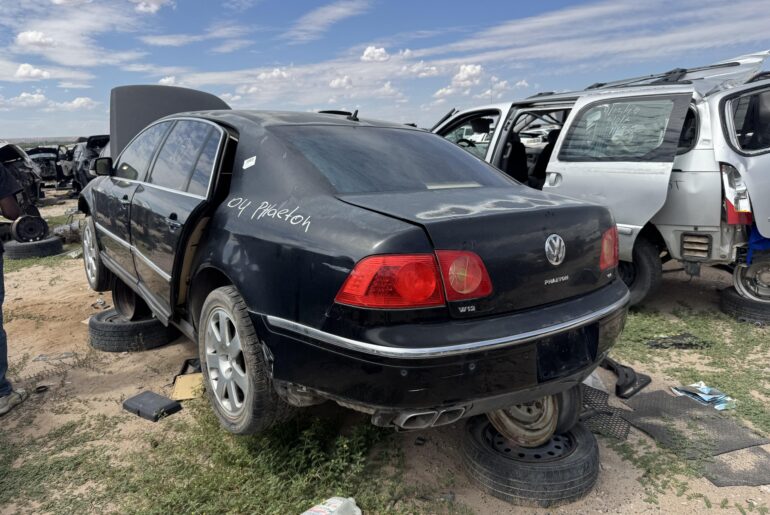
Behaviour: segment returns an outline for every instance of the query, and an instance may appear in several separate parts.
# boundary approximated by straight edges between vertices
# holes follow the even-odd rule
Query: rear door
[[[727,93],[717,95],[709,100],[713,112],[720,113],[713,120],[714,145],[717,161],[730,165],[736,169],[742,178],[747,190],[754,219],[758,229],[763,236],[770,237],[770,81],[766,80],[731,90]]]
[[[463,148],[476,156],[489,162],[496,146],[500,132],[501,119],[505,116],[510,108],[509,104],[499,106],[485,107],[470,111],[465,111],[454,116],[437,128],[434,132]]]
[[[544,190],[586,200],[610,207],[619,229],[621,259],[630,261],[634,241],[641,229],[664,205],[668,192],[670,176],[677,150],[682,128],[693,93],[692,86],[646,88],[630,91],[618,91],[587,95],[578,99],[561,133],[549,162]]]
[[[131,232],[134,254],[134,261],[139,282],[139,288],[155,312],[170,318],[172,308],[173,282],[175,263],[187,234],[208,197],[211,181],[224,134],[223,130],[215,124],[200,119],[179,119],[169,132],[158,153],[147,180],[138,185],[131,204]]]
[[[131,252],[131,237],[129,228],[130,208],[131,202],[140,180],[144,180],[147,171],[160,142],[172,124],[164,122],[149,127],[132,141],[117,160],[113,175],[104,178],[93,186],[94,204],[92,211],[102,249],[107,258],[118,267],[118,273],[124,281],[132,283],[136,281],[136,273]]]

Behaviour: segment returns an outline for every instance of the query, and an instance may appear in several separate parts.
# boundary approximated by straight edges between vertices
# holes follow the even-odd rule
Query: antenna
[[[358,109],[356,109],[353,113],[353,114],[346,117],[349,120],[358,122],[359,120],[358,116],[357,118],[358,113]]]

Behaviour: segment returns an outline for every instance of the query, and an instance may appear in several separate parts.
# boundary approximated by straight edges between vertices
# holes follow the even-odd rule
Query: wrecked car
[[[221,99],[201,92],[164,85],[114,88],[111,101],[112,156],[96,160],[97,178],[83,189],[78,205],[86,215],[83,240],[85,269],[90,286],[99,292],[112,287],[117,309],[127,317],[146,306],[163,324],[172,324],[198,343],[207,394],[222,425],[235,434],[261,431],[285,416],[288,406],[307,406],[331,400],[369,415],[376,426],[416,429],[450,424],[462,418],[487,413],[503,434],[532,447],[575,425],[582,406],[580,384],[605,357],[624,324],[629,291],[617,275],[617,233],[608,209],[521,186],[494,168],[431,133],[401,125],[330,114],[230,110]]]
[[[61,155],[60,147],[43,147],[40,146],[27,149],[25,151],[32,161],[37,165],[43,180],[51,180],[56,178],[61,175],[60,171],[57,176],[57,168]]]
[[[475,153],[518,181],[539,189],[609,206],[616,220],[620,239],[620,274],[630,287],[632,305],[641,301],[660,284],[663,262],[677,259],[691,276],[699,275],[701,265],[720,265],[733,270],[735,289],[749,301],[770,302],[770,244],[770,176],[765,172],[770,160],[770,74],[763,69],[767,51],[705,66],[595,85],[583,91],[539,94],[520,101],[451,112],[432,130]],[[468,138],[467,132],[479,129],[486,139]]]
[[[0,222],[0,239],[7,241],[14,239],[21,242],[28,242],[41,240],[48,235],[49,228],[46,222],[41,216],[36,204],[42,195],[42,182],[39,169],[22,148],[16,145],[0,141],[0,172],[12,174],[22,188],[20,192],[16,194],[16,198],[23,214],[12,223],[8,221]]]
[[[109,135],[97,135],[88,137],[86,141],[78,143],[74,148],[72,160],[73,161],[72,172],[72,187],[77,193],[95,177],[90,173],[92,161],[98,157],[103,148],[108,145],[110,139]]]

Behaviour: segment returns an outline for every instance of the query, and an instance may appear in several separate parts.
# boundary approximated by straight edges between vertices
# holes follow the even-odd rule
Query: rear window
[[[770,91],[765,90],[746,94],[730,102],[730,108],[732,112],[735,141],[741,150],[751,152],[767,151],[770,147]]]
[[[402,192],[436,189],[510,186],[511,182],[489,165],[460,148],[438,136],[413,130],[371,127],[325,126],[284,126],[271,129],[299,153],[330,182],[338,193]]]

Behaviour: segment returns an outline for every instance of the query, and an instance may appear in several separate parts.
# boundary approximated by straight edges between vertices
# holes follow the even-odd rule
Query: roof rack
[[[732,62],[720,63],[690,68],[677,68],[666,72],[602,83],[596,83],[585,88],[586,90],[607,87],[620,87],[632,85],[647,81],[652,84],[673,84],[690,83],[692,82],[682,80],[687,74],[700,71],[738,66],[740,66],[740,62],[730,61]]]
[[[751,83],[760,81],[770,79],[770,71],[764,71],[756,74],[750,78],[747,82],[747,83]]]
[[[554,95],[556,93],[552,91],[547,91],[545,92],[539,92],[535,94],[528,97],[526,98],[534,98],[544,96]]]

